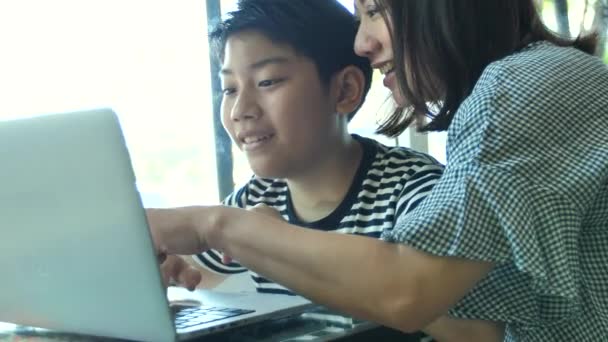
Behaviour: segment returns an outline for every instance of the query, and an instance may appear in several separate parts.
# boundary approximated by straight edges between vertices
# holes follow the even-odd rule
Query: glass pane
[[[119,115],[131,155],[140,190],[146,204],[162,206],[217,202],[214,144],[210,98],[208,49],[207,42],[205,3],[199,0],[165,0],[143,1],[103,0],[56,0],[52,1],[32,0],[0,2],[0,39],[3,51],[0,61],[0,91],[3,95],[0,104],[0,119],[42,113],[57,112],[102,106],[113,108]]]

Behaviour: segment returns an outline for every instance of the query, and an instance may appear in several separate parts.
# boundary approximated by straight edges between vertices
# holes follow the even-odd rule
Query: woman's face
[[[393,23],[385,21],[382,13],[385,9],[379,7],[375,0],[354,0],[355,4],[355,12],[360,21],[360,24],[355,41],[354,48],[356,53],[361,56],[369,58],[372,67],[379,70],[384,76],[383,84],[391,91],[394,99],[399,106],[407,106],[407,101],[399,89],[395,73],[393,53],[390,31]]]

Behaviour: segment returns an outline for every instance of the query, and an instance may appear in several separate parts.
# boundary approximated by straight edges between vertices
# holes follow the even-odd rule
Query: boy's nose
[[[246,120],[251,119],[257,119],[261,114],[261,110],[259,106],[253,97],[243,93],[238,95],[238,96],[231,111],[231,120],[236,121]]]

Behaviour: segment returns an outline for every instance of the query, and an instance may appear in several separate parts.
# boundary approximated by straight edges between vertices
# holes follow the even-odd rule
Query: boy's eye
[[[264,80],[259,82],[258,85],[260,87],[269,87],[276,84],[281,82],[284,79],[270,79],[268,80]]]
[[[234,93],[235,93],[236,89],[234,88],[224,88],[221,90],[223,95],[225,96],[230,95]]]

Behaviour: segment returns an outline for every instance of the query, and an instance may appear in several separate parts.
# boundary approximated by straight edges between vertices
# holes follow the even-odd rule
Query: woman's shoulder
[[[486,69],[470,96],[463,103],[456,114],[450,127],[448,154],[451,160],[468,161],[474,159],[479,162],[498,163],[512,167],[516,166],[527,173],[538,175],[542,174],[542,166],[553,164],[552,169],[557,169],[556,162],[567,171],[572,172],[572,165],[583,165],[589,169],[595,160],[579,158],[590,155],[591,151],[603,152],[596,147],[605,145],[607,141],[605,132],[608,115],[608,67],[598,58],[571,47],[562,47],[546,42],[537,42],[517,53],[492,64]],[[554,156],[561,156],[557,161]]]
[[[590,55],[573,47],[562,47],[542,40],[531,44],[519,51],[487,66],[480,77],[471,94],[463,104],[454,121],[471,121],[491,123],[499,123],[503,128],[514,124],[519,130],[522,122],[533,125],[535,123],[542,125],[548,119],[569,121],[576,118],[570,116],[583,108],[596,108],[588,104],[597,104],[598,108],[608,104],[608,68],[599,57]]]
[[[481,75],[479,84],[489,81],[497,86],[510,87],[526,84],[533,84],[542,88],[554,87],[561,88],[554,82],[579,82],[583,85],[590,86],[588,81],[601,78],[605,81],[608,76],[608,69],[601,59],[570,46],[559,46],[547,41],[538,41],[528,45],[520,50],[488,65]]]

